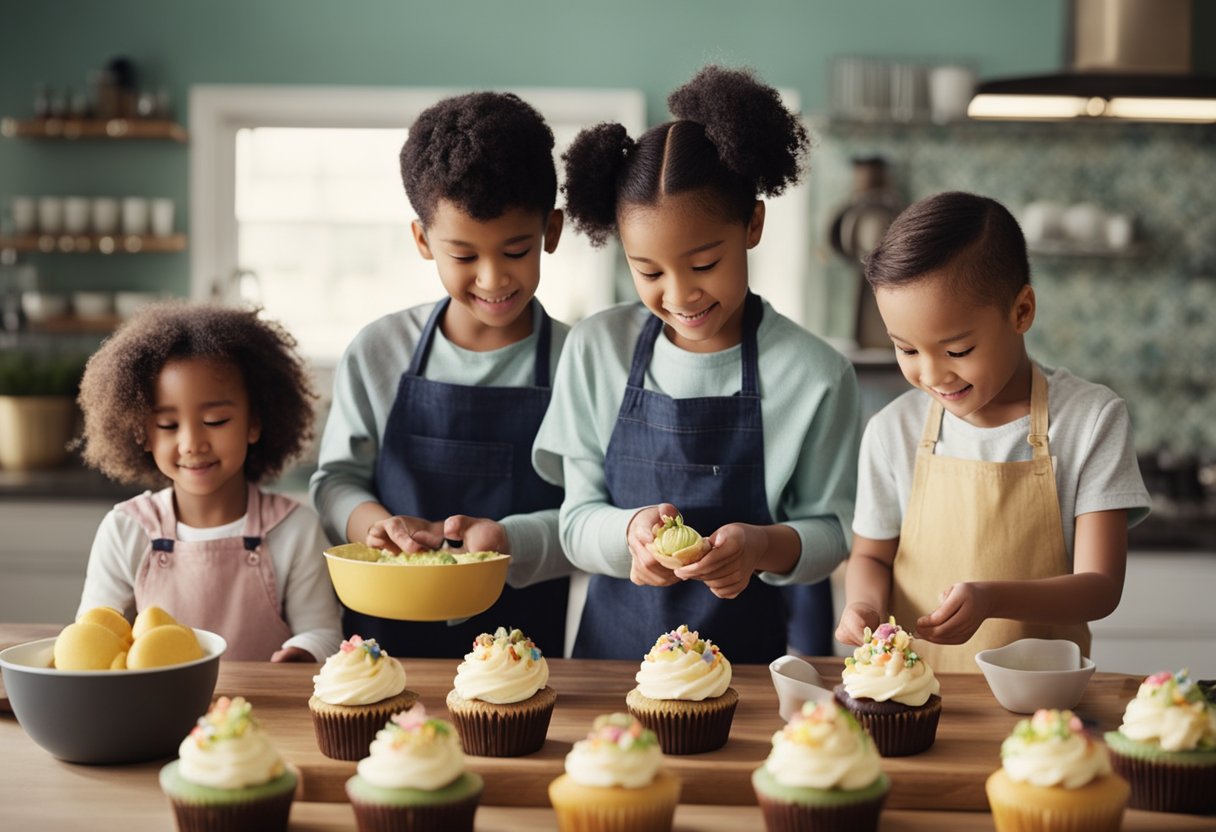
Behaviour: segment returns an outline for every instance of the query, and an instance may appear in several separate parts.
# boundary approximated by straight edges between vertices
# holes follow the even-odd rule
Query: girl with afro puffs
[[[557,375],[553,402],[534,445],[533,462],[545,477],[566,483],[560,528],[565,550],[576,566],[593,573],[573,655],[631,660],[645,654],[657,636],[683,623],[719,644],[732,662],[768,662],[787,652],[787,641],[804,653],[830,654],[833,618],[827,577],[848,551],[845,531],[852,512],[860,418],[855,375],[842,355],[780,314],[748,288],[747,252],[761,241],[766,207],[758,196],[779,194],[798,179],[808,143],[806,131],[773,90],[747,72],[708,66],[667,99],[675,118],[633,140],[618,123],[583,130],[566,154],[566,212],[578,229],[599,243],[615,232],[621,242],[641,303],[621,304],[582,321],[572,331]],[[707,537],[711,548],[698,562],[673,570],[657,562],[647,547],[662,515],[678,515]]]
[[[109,605],[128,617],[152,605],[163,608],[183,624],[216,632],[227,640],[227,659],[314,662],[336,651],[340,645],[339,610],[321,553],[328,545],[315,513],[292,500],[260,489],[257,483],[276,476],[312,437],[312,391],[293,338],[278,324],[260,319],[257,312],[168,301],[140,312],[103,343],[87,364],[78,399],[85,417],[81,443],[85,463],[124,483],[161,487],[116,505],[101,522],[90,555],[79,611]]]

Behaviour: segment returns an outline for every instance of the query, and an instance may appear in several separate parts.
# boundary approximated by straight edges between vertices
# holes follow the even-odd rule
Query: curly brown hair
[[[621,124],[603,123],[580,132],[562,158],[565,165],[565,211],[577,230],[587,235],[597,247],[617,232],[618,213],[632,206],[653,206],[665,195],[697,191],[711,208],[727,218],[744,223],[752,216],[757,196],[777,196],[803,176],[810,140],[798,117],[786,109],[777,90],[759,80],[752,71],[708,65],[668,97],[668,107],[678,119],[652,128],[634,141]]]
[[[172,358],[210,358],[229,362],[242,373],[253,417],[262,425],[260,441],[250,445],[243,470],[250,483],[276,476],[291,459],[303,451],[313,436],[313,400],[317,398],[293,337],[279,323],[259,318],[260,311],[171,301],[152,305],[136,314],[101,345],[86,365],[78,400],[84,415],[84,430],[77,442],[85,462],[113,479],[132,484],[163,488],[169,481],[157,468],[151,453],[144,449],[147,419],[155,404],[154,389],[160,370]]]
[[[552,155],[555,138],[540,113],[513,93],[477,92],[444,99],[425,110],[411,127],[400,155],[400,169],[406,193],[423,226],[429,226],[441,198],[452,202],[471,217],[484,221],[497,218],[510,208],[520,208],[546,215],[554,208],[557,190],[556,168]]]

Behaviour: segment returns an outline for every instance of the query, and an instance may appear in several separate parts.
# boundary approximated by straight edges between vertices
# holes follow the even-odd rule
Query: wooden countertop
[[[942,680],[943,712],[935,745],[929,751],[911,758],[884,759],[883,766],[894,782],[883,817],[883,831],[992,829],[982,782],[997,766],[999,744],[1019,717],[1000,709],[980,676],[946,674]],[[169,828],[171,811],[155,780],[161,762],[122,766],[82,766],[57,761],[30,740],[10,714],[0,718],[0,826],[11,828],[152,830]],[[535,755],[510,759],[468,757],[469,767],[485,776],[486,789],[476,821],[479,830],[552,829],[557,827],[546,797],[547,783],[561,773],[563,760],[573,742],[585,735],[595,715],[624,708],[624,695],[632,686],[637,663],[550,659],[551,685],[559,694],[546,745]],[[354,823],[341,786],[354,771],[354,764],[327,759],[317,750],[306,703],[316,665],[223,662],[215,693],[246,696],[284,756],[301,770],[302,780],[291,822],[294,829],[351,829]],[[782,725],[766,667],[736,665],[733,686],[741,693],[730,740],[722,750],[703,755],[665,758],[665,764],[683,779],[682,804],[676,818],[676,829],[733,830],[763,827],[748,778],[769,752],[771,734]],[[1136,692],[1137,677],[1098,673],[1076,711],[1103,731],[1118,724],[1125,702]],[[455,671],[455,660],[404,660],[408,683],[432,712],[445,713],[444,700]],[[1211,830],[1212,819],[1128,811],[1125,830]],[[0,646],[55,634],[57,627],[0,624]],[[827,681],[839,676],[840,659],[814,660]]]

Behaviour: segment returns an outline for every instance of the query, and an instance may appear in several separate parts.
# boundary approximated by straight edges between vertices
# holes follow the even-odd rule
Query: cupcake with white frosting
[[[808,829],[824,832],[843,830],[850,832],[872,832],[877,829],[882,806],[890,787],[890,779],[882,772],[879,756],[869,735],[849,713],[833,702],[808,703],[772,739],[772,750],[764,764],[752,774],[752,783],[769,832]]]
[[[628,714],[617,713],[598,717],[586,739],[576,742],[565,760],[565,773],[551,783],[548,790],[561,832],[669,832],[679,798],[680,784],[678,778],[661,768],[662,754],[655,734]]]
[[[1163,672],[1147,677],[1127,706],[1119,729],[1105,734],[1115,770],[1131,782],[1131,807],[1155,811],[1206,814],[1216,812],[1216,709],[1185,669],[1175,673]]]
[[[880,754],[887,757],[914,755],[927,749],[933,744],[941,711],[940,683],[932,670],[913,648],[911,636],[891,618],[874,631],[865,628],[863,642],[845,662],[841,684],[834,689],[835,697],[870,733]]]
[[[997,832],[1118,832],[1129,793],[1128,784],[1113,771],[1105,748],[1085,734],[1080,720],[1070,711],[1039,710],[1029,719],[1021,719],[1001,747],[1002,767],[987,779],[986,790]]]
[[[252,714],[250,704],[242,698],[220,697],[179,747],[179,758],[163,767],[159,775],[160,786],[170,799],[179,832],[208,832],[233,829],[286,830],[297,781],[296,773],[288,769]]]
[[[636,676],[637,686],[627,694],[626,702],[629,712],[655,733],[664,752],[670,754],[693,754],[715,750],[726,744],[738,698],[738,692],[730,686],[732,672],[730,663],[715,644],[683,625],[662,635],[644,658]]]
[[[408,711],[394,715],[382,728],[357,766],[357,774],[346,782],[345,789],[353,808],[359,832],[422,832],[426,830],[443,830],[447,832],[473,832],[475,812],[485,784],[480,776],[465,769],[465,760],[455,728],[447,721],[428,717],[424,708],[419,702]]]
[[[409,709],[418,698],[416,692],[406,689],[406,675],[402,665],[381,648],[375,640],[354,635],[342,642],[338,652],[326,659],[318,674],[313,677],[314,691],[308,703],[319,748],[325,755],[334,759],[356,761],[365,756],[369,744],[392,714]]]
[[[453,690],[447,695],[446,704],[459,732],[464,752],[481,756],[504,757],[530,754],[540,749],[544,743],[557,695],[548,684],[549,672],[547,663],[539,647],[520,630],[498,627],[494,634],[482,633],[474,639],[472,649],[457,668]]]

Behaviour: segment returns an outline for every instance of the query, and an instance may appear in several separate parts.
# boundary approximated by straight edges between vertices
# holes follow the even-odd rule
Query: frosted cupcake
[[[1115,770],[1131,783],[1131,807],[1155,811],[1207,814],[1216,811],[1216,711],[1186,670],[1174,674],[1163,672],[1147,677],[1127,706],[1119,729],[1105,734]]]
[[[443,720],[427,717],[425,709],[419,702],[407,712],[397,714],[378,732],[365,758],[359,761],[356,775],[346,782],[345,790],[354,810],[357,827],[361,832],[421,832],[428,830],[471,832],[474,827],[474,818],[484,783],[479,775],[465,770],[465,761],[454,726]]]
[[[635,678],[638,685],[627,694],[626,703],[630,713],[656,734],[663,752],[670,754],[696,754],[720,748],[726,743],[738,698],[737,691],[729,686],[732,676],[731,665],[715,644],[682,626],[661,636],[646,655]]]
[[[679,798],[680,782],[675,776],[661,769],[662,754],[654,733],[628,714],[617,713],[598,717],[586,739],[576,742],[565,760],[565,773],[551,783],[548,790],[561,832],[669,832]]]
[[[752,781],[768,832],[809,829],[819,832],[872,832],[877,829],[882,806],[890,787],[890,780],[881,770],[879,756],[870,737],[857,721],[836,703],[807,703],[772,740],[772,750],[765,763],[753,773]]]
[[[172,804],[178,830],[182,832],[215,832],[238,829],[285,830],[298,778],[285,764],[252,715],[250,705],[242,698],[220,697],[179,747],[179,758],[163,767],[159,775],[160,785]]]
[[[508,631],[500,626],[493,635],[482,633],[474,640],[472,650],[458,667],[453,690],[447,695],[446,704],[459,733],[464,750],[469,754],[498,757],[516,756],[533,753],[543,746],[557,695],[547,684],[549,673],[547,663],[539,648],[518,629]]]
[[[316,739],[322,754],[335,759],[355,761],[365,756],[369,744],[392,714],[406,710],[417,700],[417,693],[406,689],[406,674],[401,664],[392,658],[372,639],[365,640],[353,634],[349,640],[343,641],[338,652],[327,658],[319,673],[313,677],[314,693],[309,702]]]
[[[880,754],[884,756],[906,756],[922,752],[933,744],[941,711],[940,684],[932,670],[911,647],[911,637],[892,618],[875,631],[865,628],[863,642],[845,662],[841,683],[834,690],[837,700],[858,719],[871,735]]]
[[[1001,746],[1002,767],[986,780],[986,790],[997,832],[1118,832],[1130,790],[1125,780],[1112,772],[1106,749],[1084,734],[1080,720],[1069,711],[1039,710],[1029,719],[1022,719]]]

